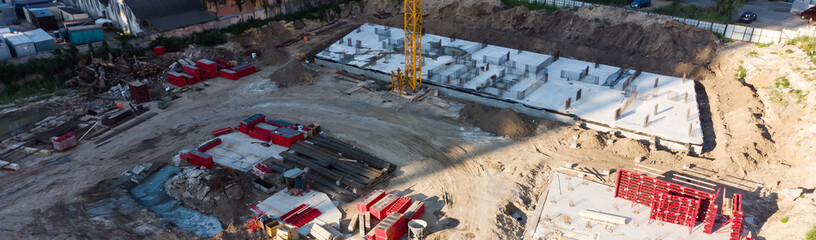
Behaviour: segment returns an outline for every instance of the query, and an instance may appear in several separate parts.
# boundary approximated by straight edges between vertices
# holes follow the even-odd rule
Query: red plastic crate
[[[371,213],[372,217],[377,218],[375,219],[381,220],[387,217],[386,211],[394,204],[399,197],[395,195],[389,194],[386,195],[386,196],[381,199],[369,209]]]
[[[271,141],[270,140],[270,135],[262,131],[257,130],[253,129],[254,130],[250,130],[248,135],[253,138],[261,140],[265,142]]]
[[[221,144],[222,142],[220,138],[216,138],[203,144],[196,149],[201,152],[205,152]]]
[[[162,55],[166,53],[166,49],[165,46],[157,46],[153,48],[153,53],[156,55]]]
[[[361,212],[367,212],[371,206],[375,204],[386,195],[384,190],[374,190],[369,193],[363,197],[360,198],[356,204],[356,209]]]
[[[410,198],[406,197],[401,197],[387,210],[386,211],[386,215],[390,215],[392,213],[399,213],[404,214],[406,210],[410,207],[412,202]]]
[[[228,127],[224,128],[223,128],[213,131],[212,134],[213,136],[217,136],[229,133],[232,131],[232,128]]]
[[[227,69],[222,69],[218,71],[220,76],[221,77],[232,80],[238,80],[239,78],[239,76],[237,72]]]

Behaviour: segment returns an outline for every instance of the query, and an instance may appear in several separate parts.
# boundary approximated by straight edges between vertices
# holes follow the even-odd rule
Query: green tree
[[[716,10],[720,15],[729,17],[730,18],[734,12],[745,4],[746,0],[714,0]]]

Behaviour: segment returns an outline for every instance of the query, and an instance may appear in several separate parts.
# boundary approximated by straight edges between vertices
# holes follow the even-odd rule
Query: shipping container
[[[49,31],[58,29],[57,21],[54,14],[53,14],[44,8],[32,8],[28,10],[28,17],[30,17],[30,22],[36,26],[45,30],[49,30]]]
[[[88,14],[77,9],[72,7],[60,7],[59,10],[63,21],[69,21],[81,19],[87,19],[91,17]]]
[[[26,36],[34,42],[37,52],[48,52],[52,51],[56,48],[55,45],[54,38],[49,34],[42,29],[36,29],[24,33],[25,37]]]
[[[11,52],[15,56],[24,56],[36,54],[36,48],[33,41],[23,34],[21,33],[7,33],[2,35]]]
[[[13,25],[14,22],[17,21],[17,15],[15,11],[13,6],[4,3],[0,3],[0,26],[6,26]]]
[[[66,37],[70,40],[72,44],[77,45],[90,43],[102,41],[104,40],[104,35],[102,29],[102,25],[89,25],[85,26],[67,27],[67,33]]]
[[[0,60],[3,60],[10,59],[12,56],[8,46],[4,41],[2,37],[0,37]]]

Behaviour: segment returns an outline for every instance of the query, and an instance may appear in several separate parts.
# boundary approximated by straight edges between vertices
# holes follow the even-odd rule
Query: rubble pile
[[[84,94],[94,94],[106,91],[113,85],[124,84],[135,79],[156,79],[160,78],[162,73],[166,71],[165,67],[155,63],[134,58],[120,57],[114,60],[92,59],[92,63],[88,65],[80,65],[75,68],[76,73],[75,77],[66,81],[66,86],[79,91]]]

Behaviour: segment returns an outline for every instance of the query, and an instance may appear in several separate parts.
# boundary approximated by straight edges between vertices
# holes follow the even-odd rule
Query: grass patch
[[[734,42],[734,40],[727,38],[725,38],[723,34],[715,32],[713,32],[723,43],[727,43]]]
[[[678,17],[689,18],[712,22],[719,23],[734,23],[733,19],[729,16],[719,14],[714,7],[700,7],[698,6],[685,4],[677,2],[672,2],[671,4],[665,6],[652,9],[650,12],[660,14],[674,16]]]
[[[760,48],[763,48],[771,46],[774,43],[755,43],[756,46]]]
[[[505,5],[511,8],[519,6],[525,7],[531,10],[544,10],[550,13],[557,11],[559,8],[553,5],[550,5],[545,3],[533,2],[529,2],[525,0],[502,0],[501,2]]]
[[[788,44],[794,45],[799,47],[807,56],[809,56],[812,63],[816,64],[816,37],[810,37],[802,36],[804,37],[799,37],[795,38],[788,42]]]
[[[775,80],[775,87],[778,88],[786,88],[790,87],[790,83],[788,79],[785,77],[780,77],[776,79]]]
[[[789,219],[788,217],[783,217],[780,221],[783,223],[787,223]]]
[[[748,57],[758,57],[758,53],[756,51],[752,51],[748,53],[745,55]]]
[[[787,48],[786,53],[791,54],[795,53],[794,52],[792,49],[788,49]]]
[[[805,240],[816,240],[816,226],[814,226],[811,230],[806,233]]]
[[[734,76],[739,79],[744,79],[747,75],[747,71],[741,64],[735,71],[735,72]]]

